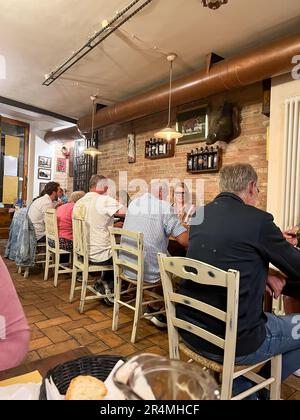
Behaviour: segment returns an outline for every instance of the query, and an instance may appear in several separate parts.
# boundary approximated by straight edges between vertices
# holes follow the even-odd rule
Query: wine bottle
[[[214,148],[212,147],[211,146],[210,151],[208,154],[208,169],[213,169],[214,159]]]
[[[214,169],[218,169],[219,163],[219,149],[218,145],[214,151],[213,164]]]
[[[195,153],[194,158],[193,169],[194,171],[198,171],[198,164],[199,150],[197,147]]]
[[[187,158],[187,171],[189,172],[193,170],[193,158],[191,153],[188,153]]]
[[[208,158],[209,150],[207,146],[206,147],[203,154],[203,170],[207,170],[208,168]]]
[[[204,150],[203,147],[201,147],[200,152],[198,158],[198,170],[203,170],[203,154]]]

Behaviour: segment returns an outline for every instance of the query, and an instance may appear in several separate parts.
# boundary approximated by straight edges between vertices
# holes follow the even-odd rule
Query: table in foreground
[[[60,354],[44,359],[42,359],[32,362],[22,364],[18,367],[7,370],[0,373],[0,381],[23,375],[34,371],[38,370],[42,377],[44,378],[49,370],[60,364],[86,356],[93,354],[85,347],[81,347],[76,349]]]

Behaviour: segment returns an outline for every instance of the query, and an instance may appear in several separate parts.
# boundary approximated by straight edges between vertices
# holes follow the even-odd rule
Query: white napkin
[[[23,384],[13,385],[5,387],[0,387],[0,400],[39,400],[40,388],[41,384],[31,383],[27,383],[29,384]]]

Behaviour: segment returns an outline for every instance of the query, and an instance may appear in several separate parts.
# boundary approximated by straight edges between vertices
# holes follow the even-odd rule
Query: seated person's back
[[[144,280],[151,283],[155,283],[160,279],[160,275],[157,257],[158,253],[168,253],[169,236],[173,236],[180,243],[186,247],[188,238],[187,231],[181,224],[170,203],[164,200],[167,196],[167,188],[164,184],[160,187],[164,191],[162,196],[159,196],[159,184],[153,186],[152,194],[146,194],[132,201],[127,212],[123,229],[143,233],[144,237]],[[127,268],[124,273],[134,279],[137,274]],[[123,236],[122,243],[134,245],[133,241]],[[123,255],[125,259],[133,260],[129,256]]]
[[[44,222],[45,212],[49,209],[54,208],[53,201],[57,200],[57,196],[59,187],[59,183],[51,182],[45,186],[44,193],[42,196],[33,201],[29,208],[28,215],[30,219],[33,224],[35,230],[37,241],[42,240],[45,236],[45,220]]]

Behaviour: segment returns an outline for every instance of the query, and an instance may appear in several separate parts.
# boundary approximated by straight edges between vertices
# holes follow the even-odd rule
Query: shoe
[[[300,369],[296,371],[295,371],[293,375],[300,378]]]
[[[145,309],[144,316],[146,319],[153,323],[156,327],[161,328],[166,328],[167,326],[167,320],[165,315],[164,314],[160,314],[152,315],[154,313],[160,311],[149,306],[148,305]]]
[[[112,289],[111,291],[106,281],[102,280],[100,281],[95,282],[94,286],[93,286],[96,292],[100,293],[102,295],[109,295],[113,293]],[[110,296],[107,297],[102,300],[109,306],[113,306],[114,304],[114,297]]]

